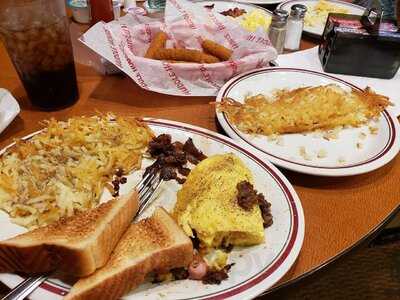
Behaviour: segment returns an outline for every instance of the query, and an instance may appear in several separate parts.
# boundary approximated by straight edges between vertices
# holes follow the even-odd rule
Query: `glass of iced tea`
[[[65,0],[0,0],[0,35],[30,99],[32,104],[44,110],[55,110],[69,106],[76,102],[79,97],[71,42],[69,32],[69,25],[65,8]]]

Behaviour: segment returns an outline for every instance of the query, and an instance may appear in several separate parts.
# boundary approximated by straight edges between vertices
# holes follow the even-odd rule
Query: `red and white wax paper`
[[[108,23],[101,22],[96,24],[81,37],[81,41],[100,55],[110,61],[135,81],[142,88],[161,93],[184,96],[210,96],[215,95],[225,82],[237,74],[254,69],[268,66],[269,62],[277,58],[276,50],[272,46],[265,31],[260,30],[255,33],[250,33],[243,29],[238,22],[206,8],[199,3],[195,3],[184,0],[167,0],[165,12],[165,23],[135,13],[129,14],[118,20]],[[168,34],[167,47],[195,49],[201,50],[201,39],[210,39],[234,51],[230,61],[211,64],[185,63],[171,63],[164,61],[149,59],[143,57],[151,41],[160,29]]]

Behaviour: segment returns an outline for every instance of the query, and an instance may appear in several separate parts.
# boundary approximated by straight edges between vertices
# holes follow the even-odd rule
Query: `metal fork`
[[[135,219],[141,215],[151,202],[153,196],[161,184],[162,182],[159,172],[148,172],[142,179],[135,187],[138,192],[139,198],[139,208],[137,213]],[[28,277],[18,285],[11,290],[8,294],[0,300],[22,300],[29,295],[47,279],[48,279],[48,275],[39,275],[41,276]]]

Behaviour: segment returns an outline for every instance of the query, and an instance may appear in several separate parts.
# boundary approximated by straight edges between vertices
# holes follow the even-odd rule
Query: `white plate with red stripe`
[[[249,13],[250,13],[255,10],[259,10],[264,13],[268,17],[272,17],[273,13],[269,10],[263,7],[255,5],[248,3],[244,3],[222,0],[199,0],[201,1],[196,1],[196,4],[200,4],[199,5],[214,11],[221,13],[228,10],[232,10],[236,8],[245,10],[244,14]],[[240,21],[240,15],[238,18]]]
[[[366,125],[358,128],[351,128],[343,129],[338,132],[318,134],[314,132],[295,134],[282,134],[276,140],[260,135],[252,135],[244,133],[229,121],[225,113],[217,112],[217,119],[227,134],[234,139],[242,142],[253,148],[262,152],[264,157],[280,167],[307,174],[323,176],[347,176],[365,173],[379,168],[391,161],[400,150],[399,123],[397,119],[386,110],[383,110],[378,120],[372,121]],[[268,94],[277,89],[291,89],[308,86],[317,86],[331,84],[336,84],[346,90],[356,89],[361,91],[359,87],[333,76],[309,70],[277,67],[279,68],[266,68],[243,73],[233,78],[224,85],[217,97],[217,102],[226,97],[242,102],[247,95]]]
[[[237,2],[246,3],[246,4],[263,5],[271,5],[280,3],[285,0],[238,0]]]
[[[314,8],[320,0],[288,0],[279,4],[277,8],[286,10],[287,12],[291,12],[291,7],[296,4],[301,4],[306,6],[307,8],[306,16],[311,14],[316,15],[316,14],[313,10]],[[337,0],[325,0],[329,6],[331,5],[340,9],[345,9],[347,14],[359,15],[359,16],[363,15],[365,9],[361,6],[351,3],[343,1]],[[313,24],[309,24],[305,23],[303,30],[306,34],[317,38],[321,37],[324,31],[326,20],[322,20],[321,19],[322,23],[315,20]]]
[[[235,264],[229,273],[229,279],[224,281],[219,285],[204,285],[200,281],[184,280],[158,284],[145,283],[122,298],[131,300],[178,299],[252,299],[269,288],[281,278],[294,263],[300,251],[304,237],[304,217],[302,208],[299,198],[288,180],[270,163],[262,157],[261,153],[224,136],[208,130],[186,124],[170,121],[154,119],[145,119],[156,135],[163,133],[171,134],[173,140],[186,141],[190,136],[193,140],[195,145],[208,156],[223,153],[233,153],[240,157],[253,173],[256,189],[264,194],[267,200],[272,204],[271,209],[274,220],[273,225],[265,229],[266,242],[257,246],[234,249],[230,254],[229,262]],[[69,292],[69,285],[55,278],[50,278],[29,297],[36,300],[60,299]],[[160,191],[152,205],[143,215],[150,215],[155,206],[162,206],[168,210],[172,209],[176,199],[176,192],[180,187],[177,183],[169,181],[163,183]],[[4,212],[0,212],[0,230],[2,240],[24,230],[10,222],[8,217]],[[126,193],[140,178],[144,168],[151,162],[145,159],[142,170],[129,175],[127,184],[121,186],[121,194]],[[13,288],[24,279],[18,275],[2,273],[0,277],[0,281]],[[103,198],[107,199],[108,195],[104,193]]]
[[[265,22],[271,22],[273,13],[265,8],[248,3],[244,3],[228,1],[221,0],[207,1],[202,1],[196,2],[196,3],[215,12],[219,12],[221,15],[223,11],[224,12],[229,10],[240,9],[244,10],[243,14],[237,17],[228,17],[240,23],[243,19],[245,14],[250,14],[257,10],[265,18]]]

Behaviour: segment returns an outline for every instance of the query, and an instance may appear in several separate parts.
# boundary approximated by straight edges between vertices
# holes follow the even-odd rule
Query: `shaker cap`
[[[278,24],[286,24],[288,16],[289,15],[287,11],[282,9],[275,9],[273,13],[272,20],[273,23]]]
[[[296,4],[291,6],[291,11],[290,15],[294,17],[300,18],[304,18],[305,15],[307,11],[307,7],[304,5],[300,4]]]

